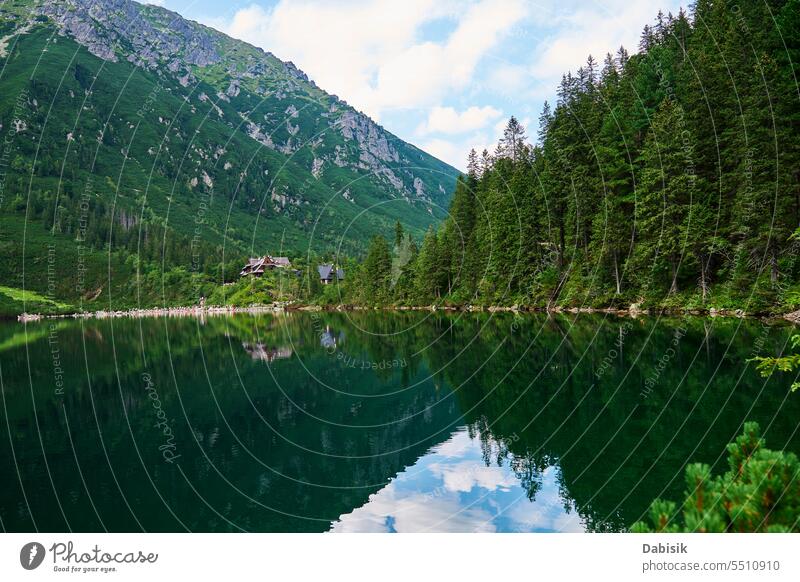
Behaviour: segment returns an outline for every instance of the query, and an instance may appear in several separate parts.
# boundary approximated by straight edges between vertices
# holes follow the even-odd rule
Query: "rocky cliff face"
[[[158,75],[172,77],[185,89],[188,103],[197,100],[214,105],[217,116],[261,145],[286,155],[306,159],[307,170],[317,180],[325,181],[329,168],[349,169],[354,180],[364,176],[376,187],[379,196],[445,205],[457,171],[397,138],[340,99],[321,90],[291,62],[284,62],[269,53],[184,18],[168,10],[127,0],[67,0],[37,3],[32,9],[40,17],[46,17],[62,35],[69,36],[98,58],[115,62],[124,59],[138,67]],[[195,91],[200,81],[210,84],[217,90],[213,96]],[[312,154],[297,156],[302,151]],[[221,107],[222,102],[233,107]]]
[[[76,0],[63,2],[45,2],[37,7],[37,12],[52,19],[62,32],[71,36],[95,55],[105,60],[115,61],[127,42],[132,48],[127,56],[128,60],[142,66],[154,68],[165,61],[173,72],[179,71],[181,64],[205,66],[219,61],[210,32],[166,10],[151,10],[128,0]]]

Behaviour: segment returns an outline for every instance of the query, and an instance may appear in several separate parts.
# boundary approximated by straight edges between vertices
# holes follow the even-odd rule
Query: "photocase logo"
[[[37,542],[29,542],[23,546],[20,552],[20,562],[23,568],[27,570],[33,570],[40,566],[45,557],[45,549],[43,545]]]

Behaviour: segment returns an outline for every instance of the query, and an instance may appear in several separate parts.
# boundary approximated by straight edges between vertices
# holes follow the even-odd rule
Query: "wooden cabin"
[[[325,285],[330,284],[331,282],[344,280],[344,270],[340,268],[335,268],[334,265],[328,264],[318,265],[318,271],[320,278],[320,282]]]
[[[258,277],[262,276],[266,270],[278,268],[287,268],[292,265],[287,257],[273,257],[268,255],[261,257],[251,257],[240,272],[241,277],[250,275]]]

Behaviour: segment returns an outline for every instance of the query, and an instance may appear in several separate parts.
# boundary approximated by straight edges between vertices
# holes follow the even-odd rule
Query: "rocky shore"
[[[791,313],[789,313],[784,315],[784,319],[785,319],[793,323],[800,325],[800,310],[798,310]]]
[[[511,306],[443,305],[367,307],[356,305],[333,305],[329,306],[311,305],[288,302],[277,302],[272,304],[246,307],[222,306],[204,306],[172,307],[120,310],[103,310],[54,315],[32,314],[23,313],[16,318],[21,322],[31,322],[44,319],[89,318],[94,319],[160,317],[199,317],[245,313],[253,314],[292,311],[371,311],[375,310],[400,311],[486,312],[539,313],[604,314],[635,317],[656,315],[665,316],[684,316],[688,315],[713,317],[752,317],[781,318],[800,326],[800,310],[782,315],[774,315],[758,313],[748,313],[740,309],[733,310],[712,308],[707,310],[687,309],[644,309],[635,304],[626,309],[616,308],[571,308],[556,306],[547,308],[516,305]]]
[[[434,304],[419,306],[398,306],[368,307],[353,305],[321,306],[309,306],[297,307],[293,309],[308,311],[349,311],[372,310],[407,311],[487,312],[492,313],[502,312],[523,313],[535,313],[610,314],[624,316],[640,316],[658,315],[681,316],[687,315],[717,317],[782,317],[778,315],[763,313],[748,313],[740,309],[718,309],[712,308],[707,310],[663,308],[641,308],[635,304],[626,309],[622,308],[565,307],[559,306],[545,307],[518,305],[509,306],[455,305],[439,305]],[[800,322],[800,312],[781,316],[790,320]],[[790,319],[793,315],[797,316],[796,320]]]
[[[48,315],[23,313],[16,318],[21,322],[30,322],[45,319],[97,319],[120,318],[169,317],[199,317],[247,313],[252,314],[282,312],[288,305],[284,303],[275,303],[269,305],[245,307],[223,306],[207,306],[173,307],[138,309],[122,310],[104,310],[80,312],[70,314]]]

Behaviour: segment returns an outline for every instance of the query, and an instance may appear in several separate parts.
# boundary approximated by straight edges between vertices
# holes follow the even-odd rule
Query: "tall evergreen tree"
[[[395,234],[394,245],[396,249],[399,249],[403,241],[404,235],[404,230],[401,222],[397,219],[395,226]]]
[[[669,293],[678,292],[679,270],[690,239],[695,234],[691,232],[691,207],[696,195],[696,177],[686,150],[681,140],[685,128],[682,123],[678,105],[672,100],[666,99],[654,116],[651,131],[642,153],[644,163],[640,183],[640,194],[636,211],[637,252],[641,260],[640,265],[652,265],[655,275],[661,265],[668,268]]]
[[[529,144],[521,123],[511,116],[495,151],[469,152],[466,175],[457,180],[448,217],[437,231],[429,230],[413,262],[413,285],[395,285],[395,299],[429,301],[444,298],[457,302],[598,305],[639,303],[673,306],[741,302],[748,311],[773,307],[800,288],[800,269],[796,241],[790,238],[800,224],[800,100],[796,89],[800,56],[800,0],[743,0],[734,6],[710,0],[696,0],[689,13],[658,14],[642,33],[638,54],[620,47],[599,65],[592,56],[575,73],[565,72],[557,89],[557,102],[544,104],[534,145]]]
[[[442,270],[439,258],[439,252],[437,234],[435,230],[431,226],[428,230],[425,236],[417,258],[416,267],[416,273],[417,291],[419,296],[423,301],[427,301],[441,297],[442,287]]]
[[[525,129],[515,116],[511,116],[504,130],[503,135],[498,145],[498,157],[506,157],[515,162],[519,161],[525,154],[526,143]]]
[[[392,271],[392,260],[387,241],[382,235],[376,235],[371,241],[366,258],[361,266],[361,275],[360,280],[365,296],[368,301],[379,303],[389,300]]]

